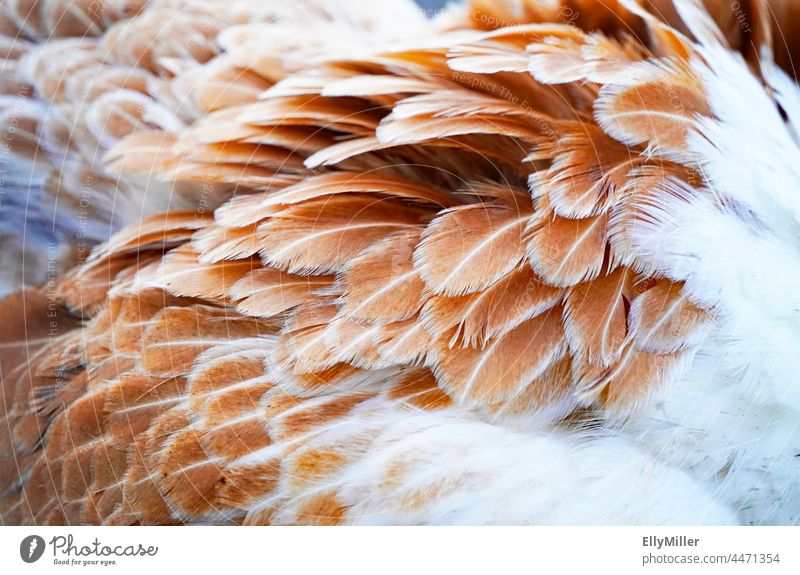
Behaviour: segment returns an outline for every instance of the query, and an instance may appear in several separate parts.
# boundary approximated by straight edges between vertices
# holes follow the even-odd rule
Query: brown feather
[[[632,296],[633,273],[628,268],[619,268],[613,272],[589,282],[585,282],[568,289],[565,307],[565,329],[570,346],[574,353],[587,356],[590,363],[603,367],[609,367],[618,357],[629,332],[627,312]]]
[[[697,306],[688,299],[682,283],[674,283],[663,280],[633,300],[630,313],[630,329],[633,340],[638,348],[650,352],[668,354],[699,344],[706,332],[710,321],[709,313]]]
[[[527,257],[533,269],[545,282],[558,287],[568,287],[584,281],[596,278],[601,271],[606,251],[608,214],[582,219],[571,219],[543,214],[532,220],[527,231],[530,237],[527,243]]]
[[[262,268],[255,270],[243,277],[233,285],[230,291],[230,298],[237,302],[237,309],[246,315],[260,317],[272,317],[304,303],[312,302],[318,299],[316,293],[331,288],[334,279],[330,276],[305,276],[290,274],[271,268]]]
[[[535,275],[529,267],[525,266],[510,273],[485,290],[460,297],[437,296],[430,299],[426,304],[422,314],[422,320],[435,339],[447,333],[453,333],[449,346],[482,348],[487,340],[497,337],[516,327],[521,323],[556,305],[563,296],[562,290],[543,284]]]
[[[559,307],[524,322],[505,334],[487,342],[485,347],[477,350],[472,348],[450,349],[445,339],[438,342],[435,348],[438,363],[435,368],[438,381],[448,394],[459,402],[464,401],[486,405],[510,400],[518,395],[544,373],[551,364],[565,355],[566,347]]]
[[[423,232],[421,242],[414,255],[415,266],[428,287],[435,293],[456,296],[484,289],[511,271],[525,257],[522,236],[530,215],[527,207],[521,207],[517,210],[496,204],[475,204],[446,211],[435,219]]]
[[[262,224],[259,229],[262,259],[270,265],[294,273],[328,273],[332,271],[340,271],[357,255],[377,241],[393,233],[416,227],[422,214],[419,210],[404,206],[395,201],[357,194],[346,194],[330,197],[323,197],[290,207]]]
[[[596,115],[599,123],[604,130],[621,142],[631,145],[647,144],[651,150],[669,155],[685,155],[687,134],[695,127],[695,115],[709,116],[710,111],[699,80],[685,67],[678,65],[646,63],[640,66],[641,81],[631,85],[608,85],[603,88],[596,104]]]

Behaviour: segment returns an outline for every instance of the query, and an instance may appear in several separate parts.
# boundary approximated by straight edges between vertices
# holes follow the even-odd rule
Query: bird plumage
[[[792,451],[799,394],[779,350],[797,338],[791,276],[774,278],[797,259],[792,161],[797,153],[798,87],[780,67],[791,44],[777,42],[772,18],[786,7],[754,3],[744,16],[748,34],[732,22],[727,3],[663,2],[471,2],[428,21],[402,0],[382,0],[386,12],[364,11],[364,2],[312,2],[302,8],[279,2],[269,10],[244,2],[220,19],[195,2],[159,52],[134,31],[145,29],[161,39],[153,24],[174,2],[153,2],[125,24],[112,27],[92,51],[152,75],[163,89],[127,100],[114,90],[87,147],[107,154],[101,169],[119,175],[126,189],[158,195],[185,185],[196,208],[151,215],[115,235],[60,281],[52,304],[65,318],[43,346],[2,365],[5,422],[0,455],[16,464],[0,484],[0,514],[5,523],[666,523],[797,522],[800,503]],[[114,132],[116,114],[141,98],[150,113]],[[174,43],[200,29],[218,43]],[[756,445],[727,443],[730,434]]]

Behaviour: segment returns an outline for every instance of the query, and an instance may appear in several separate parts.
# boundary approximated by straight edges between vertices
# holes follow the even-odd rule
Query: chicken
[[[321,1],[308,3],[238,4],[205,29],[215,50],[180,49],[171,38],[163,53],[143,49],[139,30],[156,31],[174,2],[153,2],[128,21],[107,31],[93,51],[155,76],[140,118],[115,131],[115,117],[103,116],[101,137],[78,141],[105,156],[97,169],[116,175],[121,195],[135,196],[185,187],[195,207],[147,216],[116,234],[49,288],[16,293],[1,304],[7,330],[2,364],[4,416],[0,438],[0,516],[5,524],[151,524],[206,523],[287,524],[419,523],[660,524],[797,523],[800,519],[798,381],[800,329],[797,312],[800,131],[800,89],[789,73],[793,45],[781,25],[792,4],[753,2],[738,15],[727,2],[553,2],[474,0],[427,21],[410,2],[382,0],[378,11],[363,1]],[[187,29],[204,20],[205,4],[188,2]]]

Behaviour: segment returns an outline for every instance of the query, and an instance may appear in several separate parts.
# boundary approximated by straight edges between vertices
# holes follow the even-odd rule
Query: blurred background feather
[[[140,43],[141,54],[113,54],[101,58],[93,51],[99,37],[115,24],[139,14],[150,0],[104,0],[97,2],[58,0],[26,2],[8,0],[0,5],[0,218],[0,297],[28,285],[41,285],[86,258],[92,247],[139,217],[169,209],[194,207],[201,193],[203,202],[217,203],[225,192],[183,184],[178,186],[109,172],[102,162],[104,153],[125,135],[143,127],[180,129],[184,121],[198,114],[192,103],[180,98],[180,81],[169,82],[190,75],[186,54],[201,64],[218,53],[214,38],[230,15],[218,13],[224,3],[163,1],[172,18],[162,34],[154,33],[148,44]],[[172,53],[168,32],[180,39],[181,22],[197,16],[208,18],[207,31],[187,49]],[[173,108],[168,110],[149,99],[152,92],[170,90],[170,83],[178,85]],[[433,17],[447,4],[446,0],[416,0],[425,15]],[[120,32],[107,44],[130,42],[131,31],[119,26]],[[132,31],[147,37],[145,29]],[[159,27],[148,21],[151,31]],[[119,114],[120,108],[131,115]]]

